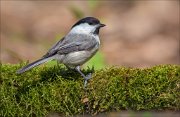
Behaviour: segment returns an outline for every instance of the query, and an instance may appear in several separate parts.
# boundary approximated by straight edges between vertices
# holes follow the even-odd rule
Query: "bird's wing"
[[[46,58],[54,55],[55,53],[56,55],[56,51],[61,45],[62,47],[63,42],[65,38],[63,36],[63,38],[54,44],[42,58]]]
[[[48,57],[52,56],[56,54],[67,54],[73,52],[85,50],[89,50],[96,46],[97,43],[95,39],[94,38],[94,37],[86,35],[78,35],[72,34],[70,35],[69,35],[63,38],[63,40],[61,40],[54,45],[43,57]]]

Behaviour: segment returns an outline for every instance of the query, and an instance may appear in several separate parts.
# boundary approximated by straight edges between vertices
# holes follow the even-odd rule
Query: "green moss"
[[[89,114],[94,114],[104,112],[124,110],[180,110],[180,66],[174,65],[161,65],[146,69],[137,69],[121,67],[115,67],[98,70],[93,73],[93,78],[89,81],[86,91],[83,87],[83,78],[76,72],[67,70],[66,68],[60,65],[53,66],[49,67],[45,66],[38,67],[23,74],[19,75],[15,74],[16,70],[23,66],[24,64],[19,65],[1,64],[0,91],[0,116],[35,116],[40,117],[52,112],[57,112],[64,115]],[[89,69],[82,72],[87,73],[94,71]]]

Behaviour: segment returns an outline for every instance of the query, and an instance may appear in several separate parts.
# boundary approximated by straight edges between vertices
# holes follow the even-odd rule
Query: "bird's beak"
[[[104,24],[99,24],[99,27],[103,27],[107,25]]]

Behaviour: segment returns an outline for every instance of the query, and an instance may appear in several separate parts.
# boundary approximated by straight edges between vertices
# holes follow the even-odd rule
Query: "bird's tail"
[[[49,58],[44,58],[37,60],[36,61],[25,66],[17,71],[16,73],[19,74],[23,73],[39,65],[41,65],[41,64],[53,59],[53,57],[47,57]]]

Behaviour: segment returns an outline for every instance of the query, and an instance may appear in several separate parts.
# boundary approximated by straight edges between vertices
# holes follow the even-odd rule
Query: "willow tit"
[[[40,59],[36,61],[25,66],[17,71],[18,74],[20,74],[29,70],[41,64],[49,61],[54,59],[65,65],[69,68],[75,69],[78,73],[79,72],[84,79],[85,80],[84,85],[85,87],[87,83],[87,80],[91,78],[91,73],[87,75],[85,75],[81,72],[80,67],[83,64],[89,60],[98,50],[100,45],[99,34],[99,30],[100,28],[105,26],[105,24],[101,24],[99,20],[93,17],[87,17],[80,20],[72,26],[72,27],[69,33],[59,41],[51,47],[47,53]]]

